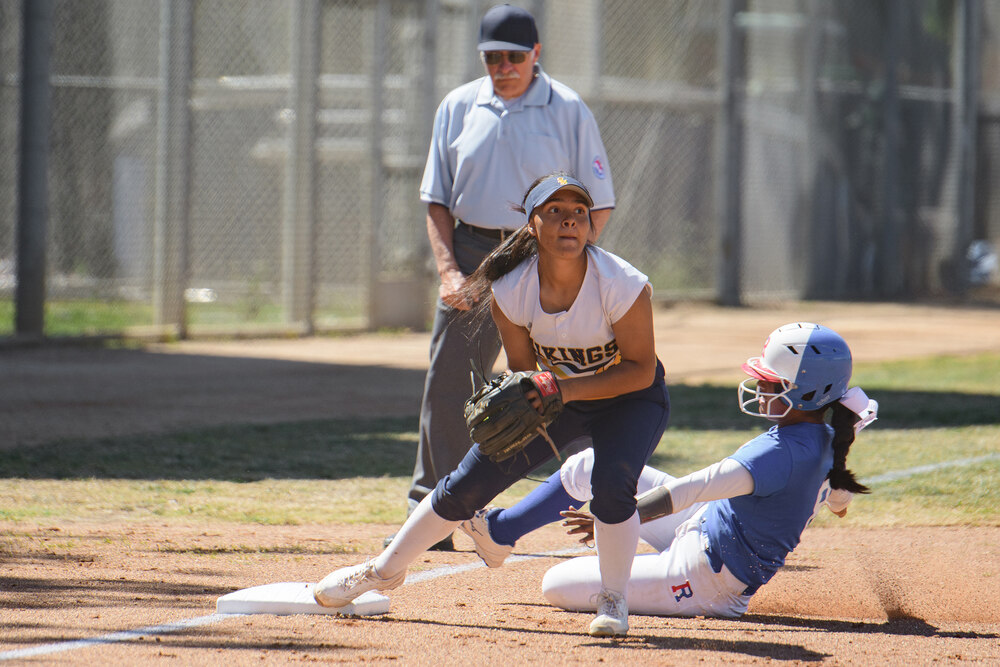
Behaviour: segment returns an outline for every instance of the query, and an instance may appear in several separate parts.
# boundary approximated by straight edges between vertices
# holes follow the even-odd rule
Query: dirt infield
[[[396,526],[185,526],[143,523],[0,523],[0,658],[42,664],[235,664],[396,662],[400,664],[571,664],[804,663],[857,664],[1000,663],[1000,529],[993,527],[923,527],[892,531],[854,528],[810,529],[782,571],[753,598],[749,616],[737,621],[633,616],[627,640],[595,640],[584,633],[590,616],[555,610],[540,596],[541,573],[564,556],[540,555],[512,561],[497,571],[478,568],[407,585],[393,593],[389,615],[361,619],[312,616],[211,617],[217,597],[235,589],[277,581],[315,581],[332,569],[379,551],[382,537]],[[139,350],[103,350],[62,347],[0,350],[0,442],[8,448],[60,439],[176,430],[220,424],[271,422],[358,415],[415,414],[425,370],[428,336],[420,333],[285,341],[188,342]],[[873,304],[852,305],[816,303],[768,309],[724,309],[687,305],[656,311],[657,348],[672,382],[737,377],[736,368],[777,324],[798,320],[820,321],[843,333],[860,361],[1000,350],[1000,310]],[[456,553],[427,553],[410,573],[478,562],[467,539],[458,535]],[[572,547],[556,526],[525,537],[514,554],[545,554]],[[34,648],[35,656],[9,653]]]
[[[626,640],[597,640],[584,633],[591,616],[552,609],[541,595],[539,581],[559,557],[529,557],[492,571],[482,567],[403,586],[391,593],[391,611],[385,616],[358,619],[323,616],[254,616],[217,618],[205,625],[162,631],[148,629],[212,615],[217,597],[236,589],[278,581],[315,581],[332,568],[357,562],[360,555],[329,553],[330,544],[346,545],[360,554],[376,553],[390,525],[197,529],[149,525],[8,526],[3,525],[8,555],[4,560],[0,654],[15,649],[49,650],[71,640],[89,639],[94,643],[32,658],[42,663],[129,665],[155,663],[192,665],[297,663],[302,662],[432,664],[444,665],[577,664],[805,663],[860,664],[996,663],[1000,658],[1000,621],[997,608],[998,530],[986,528],[923,528],[906,530],[810,529],[784,569],[753,598],[748,616],[736,621],[631,616],[631,633]],[[478,562],[465,535],[456,536],[457,553],[430,552],[416,562],[410,574]],[[554,525],[523,539],[514,556],[567,549],[565,536]],[[287,553],[287,544],[312,545],[308,552]],[[136,631],[116,641],[113,632]]]

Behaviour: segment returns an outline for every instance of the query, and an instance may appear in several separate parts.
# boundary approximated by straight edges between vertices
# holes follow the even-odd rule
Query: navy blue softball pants
[[[560,451],[581,438],[592,438],[595,459],[592,480],[593,497],[589,509],[601,522],[613,524],[627,520],[635,512],[637,480],[643,468],[659,443],[669,418],[669,395],[664,383],[662,366],[658,362],[656,379],[650,387],[609,399],[571,402],[548,428],[548,433]],[[432,508],[445,520],[458,521],[469,519],[503,491],[554,457],[551,447],[541,436],[532,441],[515,457],[499,463],[493,462],[480,452],[478,445],[472,447],[455,470],[439,481],[432,494]]]

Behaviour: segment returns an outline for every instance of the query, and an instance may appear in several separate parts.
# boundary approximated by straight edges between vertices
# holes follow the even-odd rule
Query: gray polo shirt
[[[594,116],[576,92],[551,78],[536,66],[537,76],[525,94],[515,100],[505,101],[495,95],[490,77],[486,76],[456,88],[445,97],[436,112],[430,149],[420,188],[421,201],[445,205],[455,217],[478,227],[513,230],[525,224],[523,216],[511,209],[512,205],[519,205],[527,189],[536,178],[558,170],[567,171],[584,183],[592,195],[595,210],[613,208],[615,203],[611,176],[603,143]]]

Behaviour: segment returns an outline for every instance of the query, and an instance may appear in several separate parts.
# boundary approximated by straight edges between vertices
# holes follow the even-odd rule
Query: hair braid
[[[857,415],[838,401],[831,404],[832,409],[831,424],[834,429],[833,445],[834,455],[833,467],[828,476],[832,488],[845,490],[855,493],[870,493],[870,489],[858,482],[855,478],[854,473],[847,469],[846,460],[851,446],[855,438],[854,424],[859,419]]]

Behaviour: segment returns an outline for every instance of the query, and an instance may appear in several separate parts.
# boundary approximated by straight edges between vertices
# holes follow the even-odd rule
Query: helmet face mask
[[[851,353],[845,341],[835,332],[823,326],[806,322],[797,322],[780,327],[771,333],[766,342],[761,356],[748,359],[742,368],[751,378],[740,383],[738,393],[740,408],[744,413],[776,420],[785,416],[793,409],[805,411],[816,410],[842,397],[847,390],[852,370]],[[782,392],[765,392],[749,383],[760,380],[781,385]],[[771,408],[776,400],[787,406],[781,414]],[[744,399],[744,393],[753,391],[753,397]]]
[[[782,390],[778,392],[763,391],[760,385],[760,381],[754,377],[750,377],[740,383],[738,387],[739,402],[741,411],[747,414],[774,420],[780,419],[787,415],[792,409],[792,401],[787,397],[792,388],[784,379],[780,383]],[[749,397],[744,396],[749,393]]]

